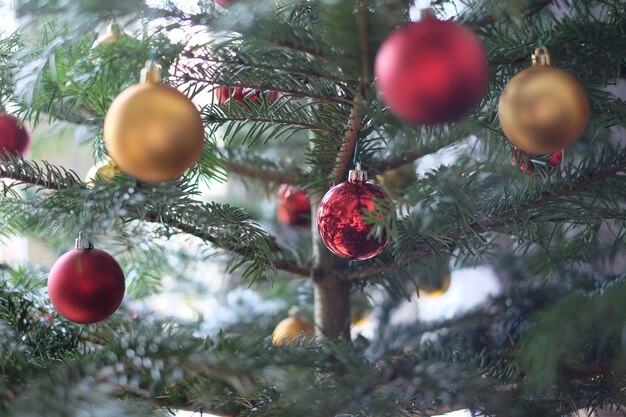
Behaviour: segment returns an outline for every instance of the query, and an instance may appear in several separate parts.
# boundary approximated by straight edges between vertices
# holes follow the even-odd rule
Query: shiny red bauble
[[[441,21],[434,18],[426,18],[418,22],[409,23],[396,30],[383,42],[376,56],[375,67],[376,82],[383,100],[389,107],[392,113],[403,120],[417,124],[436,124],[455,121],[479,103],[488,85],[488,63],[486,54],[482,45],[476,36],[467,28],[451,21]]]
[[[31,140],[30,135],[30,131],[27,125],[25,124],[21,126],[18,118],[11,115],[0,115],[0,158],[6,158],[6,151],[7,151],[13,154],[18,153],[24,155],[30,147]]]
[[[263,92],[260,90],[250,88],[238,87],[228,87],[222,86],[214,90],[216,99],[220,104],[225,105],[237,102],[250,105],[260,104],[262,95],[267,100],[271,102],[276,100],[279,94],[275,91]]]
[[[50,272],[48,282],[48,293],[53,306],[61,315],[76,323],[93,323],[101,321],[113,314],[121,304],[124,296],[125,286],[124,274],[120,266],[111,255],[104,251],[92,248],[75,249],[65,254],[55,262]]]
[[[513,165],[518,165],[518,157],[519,159],[519,168],[524,172],[530,174],[535,172],[535,163],[531,159],[544,161],[547,167],[552,169],[559,165],[564,156],[564,150],[557,151],[545,156],[532,156],[515,146],[513,148],[513,153],[511,160]]]
[[[297,226],[309,225],[311,216],[311,206],[310,201],[305,191],[297,189],[290,185],[282,184],[278,189],[279,199],[277,209],[277,216],[280,221],[285,224]]]
[[[358,260],[363,260],[371,258],[381,253],[388,243],[387,237],[383,235],[379,240],[377,236],[367,237],[374,225],[366,223],[364,217],[364,211],[375,211],[375,199],[390,199],[382,188],[375,184],[363,181],[347,181],[331,188],[324,196],[318,208],[317,215],[317,226],[322,241],[331,252],[340,257]]]

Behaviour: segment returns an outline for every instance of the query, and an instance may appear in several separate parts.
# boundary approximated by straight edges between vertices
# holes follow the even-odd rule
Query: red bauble
[[[114,313],[121,304],[124,296],[125,286],[124,273],[113,257],[106,252],[98,249],[86,248],[84,249],[75,249],[65,254],[55,262],[50,272],[48,282],[48,289],[49,297],[55,309],[66,318],[77,323],[94,323],[105,319]]]
[[[519,168],[524,172],[530,174],[535,172],[535,163],[532,162],[531,158],[540,160],[544,161],[550,168],[554,168],[559,165],[562,160],[564,156],[564,149],[545,156],[533,156],[528,154],[514,145],[513,149],[513,153],[511,160],[513,165],[518,165],[517,159],[520,158]]]
[[[220,6],[224,8],[228,8],[237,0],[215,0],[215,3]]]
[[[298,190],[291,186],[283,183],[279,188],[279,199],[277,209],[277,217],[282,223],[292,225],[305,225],[309,224],[311,216],[311,205],[307,194],[302,190]]]
[[[390,198],[383,189],[375,184],[363,181],[349,180],[333,187],[325,194],[319,206],[317,214],[317,227],[322,240],[328,249],[336,255],[345,258],[363,260],[371,258],[379,254],[387,245],[388,241],[385,235],[380,240],[375,236],[367,238],[374,225],[365,222],[363,212],[375,210],[375,199]]]
[[[264,92],[250,88],[238,87],[228,87],[222,86],[214,90],[216,99],[218,101],[223,105],[228,105],[230,103],[238,102],[250,105],[260,103],[262,94],[270,102],[277,100],[278,93],[275,91]]]
[[[21,127],[19,121],[15,116],[9,115],[0,115],[0,158],[5,158],[6,156],[5,150],[11,153],[18,153],[24,155],[30,147],[30,131],[26,123]]]
[[[451,21],[441,21],[434,18],[426,18],[422,21],[409,23],[396,30],[383,42],[376,56],[375,69],[376,81],[383,100],[397,117],[416,124],[435,124],[455,121],[479,103],[488,83],[488,61],[483,47],[477,37],[467,28]]]

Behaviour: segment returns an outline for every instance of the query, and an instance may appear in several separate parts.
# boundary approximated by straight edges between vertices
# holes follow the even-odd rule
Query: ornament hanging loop
[[[141,83],[160,83],[162,78],[161,74],[162,70],[161,66],[153,60],[147,60],[144,67],[141,71],[140,80]]]
[[[551,65],[549,52],[545,46],[537,47],[532,55],[532,66],[547,66]]]
[[[85,239],[81,230],[78,237],[75,241],[75,249],[80,250],[89,249],[93,249],[93,246],[94,247],[92,243],[89,239]]]

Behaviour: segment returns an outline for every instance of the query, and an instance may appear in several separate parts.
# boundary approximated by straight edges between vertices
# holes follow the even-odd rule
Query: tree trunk
[[[341,281],[329,274],[315,273],[313,277],[314,287],[314,305],[316,333],[318,337],[325,337],[334,339],[341,338],[350,341],[350,292],[351,286],[350,282]],[[337,267],[342,267],[346,265],[347,261],[332,254],[324,245],[317,230],[317,208],[321,199],[319,195],[311,196],[312,212],[313,266],[313,271],[330,271]]]

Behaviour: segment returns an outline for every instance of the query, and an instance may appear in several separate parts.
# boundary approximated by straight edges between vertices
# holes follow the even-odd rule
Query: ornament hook
[[[540,47],[536,48],[532,56],[532,66],[547,66],[551,65],[550,62],[550,56],[548,50],[544,45]]]
[[[160,65],[150,58],[146,63],[144,67],[141,71],[140,82],[144,83],[148,82],[149,83],[160,83],[162,78],[161,75],[162,69]]]
[[[84,239],[83,232],[79,231],[78,237],[75,241],[75,249],[79,250],[88,249],[93,249],[93,245],[92,242],[88,239]]]

